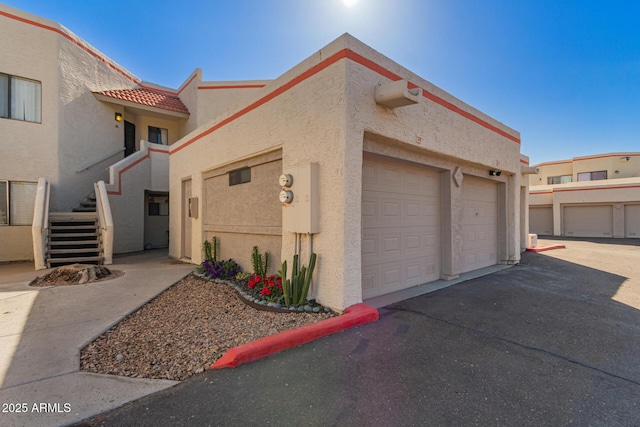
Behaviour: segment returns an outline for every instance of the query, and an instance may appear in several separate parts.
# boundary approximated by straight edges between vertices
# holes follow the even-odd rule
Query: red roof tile
[[[190,114],[187,108],[183,103],[178,96],[161,93],[146,89],[139,88],[141,89],[133,89],[113,90],[98,92],[102,95],[113,98],[132,102],[143,105],[150,106],[166,110],[187,114]]]

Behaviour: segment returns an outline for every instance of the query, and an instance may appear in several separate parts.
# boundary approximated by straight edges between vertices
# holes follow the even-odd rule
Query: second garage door
[[[625,237],[630,238],[640,238],[640,205],[627,205],[624,207],[625,223]]]
[[[530,206],[529,213],[530,232],[539,235],[553,235],[553,206]]]
[[[362,290],[364,299],[393,292],[439,279],[440,275],[440,181],[438,172],[409,163],[382,158],[365,156],[363,163],[362,214]]]
[[[479,178],[465,175],[463,182],[462,198],[463,202],[462,232],[463,234],[462,273],[497,264],[498,232],[498,188],[497,183]]]
[[[598,205],[594,206],[563,206],[563,235],[567,236],[586,237],[611,237],[613,233],[613,205]]]

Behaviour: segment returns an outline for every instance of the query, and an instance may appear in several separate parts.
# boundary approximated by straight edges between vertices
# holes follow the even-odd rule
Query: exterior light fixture
[[[490,176],[501,176],[502,172],[500,171],[490,170],[489,173]]]
[[[121,122],[123,119],[123,117],[121,113],[116,112],[115,115],[115,121],[117,122]]]

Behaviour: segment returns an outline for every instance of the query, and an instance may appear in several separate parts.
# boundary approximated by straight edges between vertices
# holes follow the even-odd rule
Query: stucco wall
[[[269,252],[272,259],[271,272],[275,274],[280,263],[282,232],[282,216],[280,203],[273,195],[279,193],[278,178],[282,172],[281,151],[276,151],[267,154],[231,164],[204,174],[203,213],[203,228],[208,239],[215,235],[221,239],[221,257],[226,258],[230,257],[237,261],[245,271],[252,271],[251,250],[254,245],[258,245],[262,253]],[[228,172],[243,167],[251,167],[251,182],[230,186]]]
[[[107,156],[123,146],[124,125],[114,121],[115,106],[97,100],[91,92],[117,88],[134,88],[134,83],[123,75],[114,71],[111,67],[64,37],[58,37],[58,45],[59,91],[58,95],[60,178],[57,182],[52,182],[52,199],[51,210],[56,211],[67,211],[73,207],[93,190],[93,183],[107,178],[104,165],[98,165],[77,173],[78,169]]]
[[[197,91],[197,121],[196,125],[199,126],[212,120],[241,105],[245,104],[257,95],[269,81],[261,80],[248,81],[200,82]]]
[[[3,178],[35,181],[43,175],[52,183],[51,202],[51,211],[67,211],[89,194],[95,181],[106,178],[104,163],[81,172],[77,170],[113,152],[122,145],[122,129],[117,128],[112,107],[98,101],[92,96],[91,91],[117,88],[133,87],[132,77],[115,71],[102,60],[95,57],[102,55],[93,48],[88,47],[95,55],[90,54],[78,45],[87,46],[82,40],[56,23],[0,5],[0,10],[46,27],[46,28],[0,15],[0,52],[3,60],[1,72],[42,81],[42,123],[38,124],[4,119],[0,120],[0,131],[10,151],[4,152],[0,162]]]
[[[168,147],[156,144],[144,142],[140,150],[109,168],[110,180],[106,185],[114,223],[114,253],[125,253],[143,250],[145,242],[144,235],[152,232],[150,228],[155,226],[159,234],[166,233],[166,219],[151,219],[150,223],[145,223],[147,209],[145,190],[157,192],[168,192]]]
[[[5,17],[0,14],[0,72],[40,81],[42,89],[42,123],[36,123],[7,119],[0,119],[0,132],[2,144],[2,154],[0,158],[0,179],[31,181],[37,181],[39,177],[44,177],[53,182],[58,182],[59,169],[58,158],[59,154],[58,141],[58,73],[57,62],[58,36],[52,32]],[[1,4],[0,10],[21,17],[36,18]],[[37,22],[53,24],[45,19]]]
[[[29,226],[2,226],[0,229],[0,253],[0,262],[31,260],[34,258],[32,238],[31,227]]]
[[[320,169],[320,207],[321,233],[314,237],[313,248],[319,255],[318,268],[315,276],[318,283],[322,283],[318,292],[322,299],[332,306],[343,307],[343,289],[341,285],[344,272],[342,251],[345,246],[343,228],[340,220],[345,216],[342,192],[345,165],[343,156],[344,140],[342,129],[344,125],[344,63],[336,63],[319,73],[307,79],[209,134],[177,151],[176,146],[172,147],[171,164],[171,194],[180,194],[180,181],[190,175],[193,179],[193,194],[202,198],[202,172],[240,159],[252,157],[264,152],[283,148],[282,172],[305,162],[318,162]],[[269,94],[339,48],[334,46],[331,51],[323,51],[323,55],[317,54],[266,87],[262,94]],[[181,236],[179,199],[171,197],[171,255],[180,257]],[[204,236],[201,210],[199,218],[193,219],[192,262],[201,263],[201,246]],[[282,240],[281,258],[290,260],[293,255],[295,237],[293,233],[286,233]],[[202,132],[234,114],[233,110],[201,129]],[[196,132],[185,137],[182,142],[186,143],[200,132]],[[315,102],[309,102],[309,94],[313,94]],[[277,191],[270,196],[277,200]],[[308,259],[308,254],[303,254],[303,259]]]

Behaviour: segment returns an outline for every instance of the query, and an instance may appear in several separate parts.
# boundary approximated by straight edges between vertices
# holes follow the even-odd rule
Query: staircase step
[[[76,207],[71,210],[74,212],[96,212],[96,208],[95,205],[93,206],[84,206]]]
[[[71,225],[73,226],[67,225],[63,226],[59,225],[51,225],[49,230],[62,230],[66,231],[79,230],[95,230],[97,226],[93,225]]]
[[[55,238],[60,238],[81,237],[98,237],[99,233],[95,232],[80,232],[76,233],[54,233],[50,234],[50,237]]]
[[[71,212],[49,212],[49,221],[69,221],[71,222],[80,220],[81,221],[89,221],[96,220],[97,216],[95,213]]]
[[[99,252],[99,248],[87,248],[73,249],[69,248],[59,249],[52,249],[47,252],[50,254],[71,254],[90,253],[94,253]]]
[[[97,239],[93,240],[73,240],[57,241],[53,241],[49,242],[50,247],[51,246],[59,246],[80,245],[97,245],[101,242]]]
[[[90,257],[79,257],[57,258],[48,258],[46,262],[50,265],[55,264],[67,264],[80,263],[95,262],[99,264],[103,262],[103,257],[99,256],[94,256]]]

